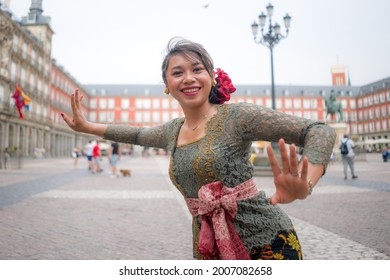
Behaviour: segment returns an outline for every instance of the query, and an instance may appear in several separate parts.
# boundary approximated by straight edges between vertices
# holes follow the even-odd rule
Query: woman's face
[[[166,75],[167,87],[174,98],[179,102],[183,109],[188,108],[201,106],[206,100],[208,103],[208,97],[210,93],[212,84],[212,79],[204,66],[199,59],[195,58],[190,59],[180,53],[171,57],[168,64]]]

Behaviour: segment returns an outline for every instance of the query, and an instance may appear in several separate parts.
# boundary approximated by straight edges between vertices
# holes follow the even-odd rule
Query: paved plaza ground
[[[121,159],[118,166],[132,169],[132,176],[115,178],[110,177],[107,158],[102,161],[104,170],[102,174],[93,175],[88,172],[86,158],[81,158],[76,169],[71,158],[24,160],[22,169],[0,170],[0,260],[35,259],[117,260],[121,259],[142,260],[192,260],[191,218],[180,194],[171,183],[167,173],[169,161],[168,156],[153,156],[146,158],[139,156],[128,156]],[[356,162],[356,173],[360,178],[344,180],[341,162],[336,162],[329,166],[327,173],[316,187],[312,196],[305,200],[282,206],[292,218],[301,241],[305,259],[324,260],[328,259],[357,260],[390,259],[390,163],[382,163],[380,154],[366,154],[362,160]],[[258,186],[269,195],[273,192],[273,177],[255,177]]]

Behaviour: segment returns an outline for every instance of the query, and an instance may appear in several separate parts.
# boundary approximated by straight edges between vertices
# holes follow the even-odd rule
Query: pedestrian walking
[[[382,156],[383,162],[387,162],[388,160],[389,149],[388,148],[388,144],[385,144],[383,149],[382,152]]]
[[[117,168],[117,163],[121,156],[121,149],[120,145],[116,142],[112,142],[111,145],[108,155],[109,159],[109,161],[112,173],[111,177],[118,177]]]
[[[289,217],[277,204],[282,203],[290,203],[298,199],[305,199],[311,194],[315,185],[325,172],[335,140],[335,130],[326,124],[290,115],[264,107],[248,103],[226,104],[235,88],[226,72],[219,68],[214,69],[212,58],[201,44],[175,37],[168,43],[167,52],[162,64],[162,77],[166,87],[164,91],[179,103],[184,113],[184,117],[177,118],[159,126],[147,128],[125,125],[102,124],[89,122],[82,113],[82,97],[77,89],[71,96],[72,117],[62,112],[63,119],[73,130],[92,134],[114,141],[164,149],[171,152],[171,161],[169,173],[172,181],[182,194],[193,217],[194,257],[198,259],[302,259],[302,253],[297,234]],[[249,161],[249,157],[252,141],[271,141],[278,142],[281,156],[281,165],[279,165],[271,145],[267,146],[267,153],[274,176],[275,192],[269,199],[255,184],[253,178],[254,170]],[[296,145],[304,147],[302,158],[299,162],[296,153]]]
[[[94,146],[91,139],[86,146],[85,149],[85,153],[87,157],[88,164],[88,168],[92,173],[94,172],[93,155],[93,148]]]
[[[79,148],[78,147],[74,147],[72,151],[72,157],[74,160],[74,168],[77,168],[78,162],[79,157],[80,159],[81,153],[81,152]]]
[[[102,159],[101,156],[101,150],[99,146],[99,142],[98,140],[93,148],[92,156],[93,160],[93,164],[95,168],[95,171],[93,168],[92,173],[94,174],[96,170],[96,173],[101,173],[102,171],[100,163]]]
[[[344,179],[347,180],[348,176],[348,167],[350,168],[352,179],[357,179],[358,177],[355,173],[354,165],[355,155],[354,151],[352,150],[356,147],[355,146],[354,142],[349,138],[348,134],[344,134],[344,138],[340,140],[339,144],[340,152],[342,156]]]

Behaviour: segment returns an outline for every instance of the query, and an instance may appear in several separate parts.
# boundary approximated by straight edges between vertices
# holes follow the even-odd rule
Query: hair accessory
[[[230,95],[236,91],[236,89],[232,83],[232,82],[228,74],[219,68],[217,68],[217,71],[213,73],[216,74],[215,83],[213,82],[213,87],[210,96],[210,100],[213,103],[217,104],[221,104],[225,102],[230,100]]]
[[[169,94],[169,90],[168,87],[165,87],[164,92],[167,96]]]

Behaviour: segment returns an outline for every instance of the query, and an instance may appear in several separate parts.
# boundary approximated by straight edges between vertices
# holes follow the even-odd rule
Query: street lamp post
[[[273,6],[270,2],[266,8],[267,10],[267,15],[262,12],[259,16],[259,23],[255,22],[251,25],[255,43],[264,45],[269,48],[270,52],[271,62],[271,85],[272,105],[272,109],[276,109],[275,98],[274,71],[273,60],[273,50],[274,46],[278,44],[280,40],[287,37],[288,35],[290,25],[291,17],[287,14],[283,17],[284,23],[286,30],[286,35],[281,34],[280,26],[278,23],[272,24]],[[264,34],[264,28],[266,20],[268,14],[269,19],[269,23],[268,32]],[[258,35],[258,30],[260,26],[261,35]]]

